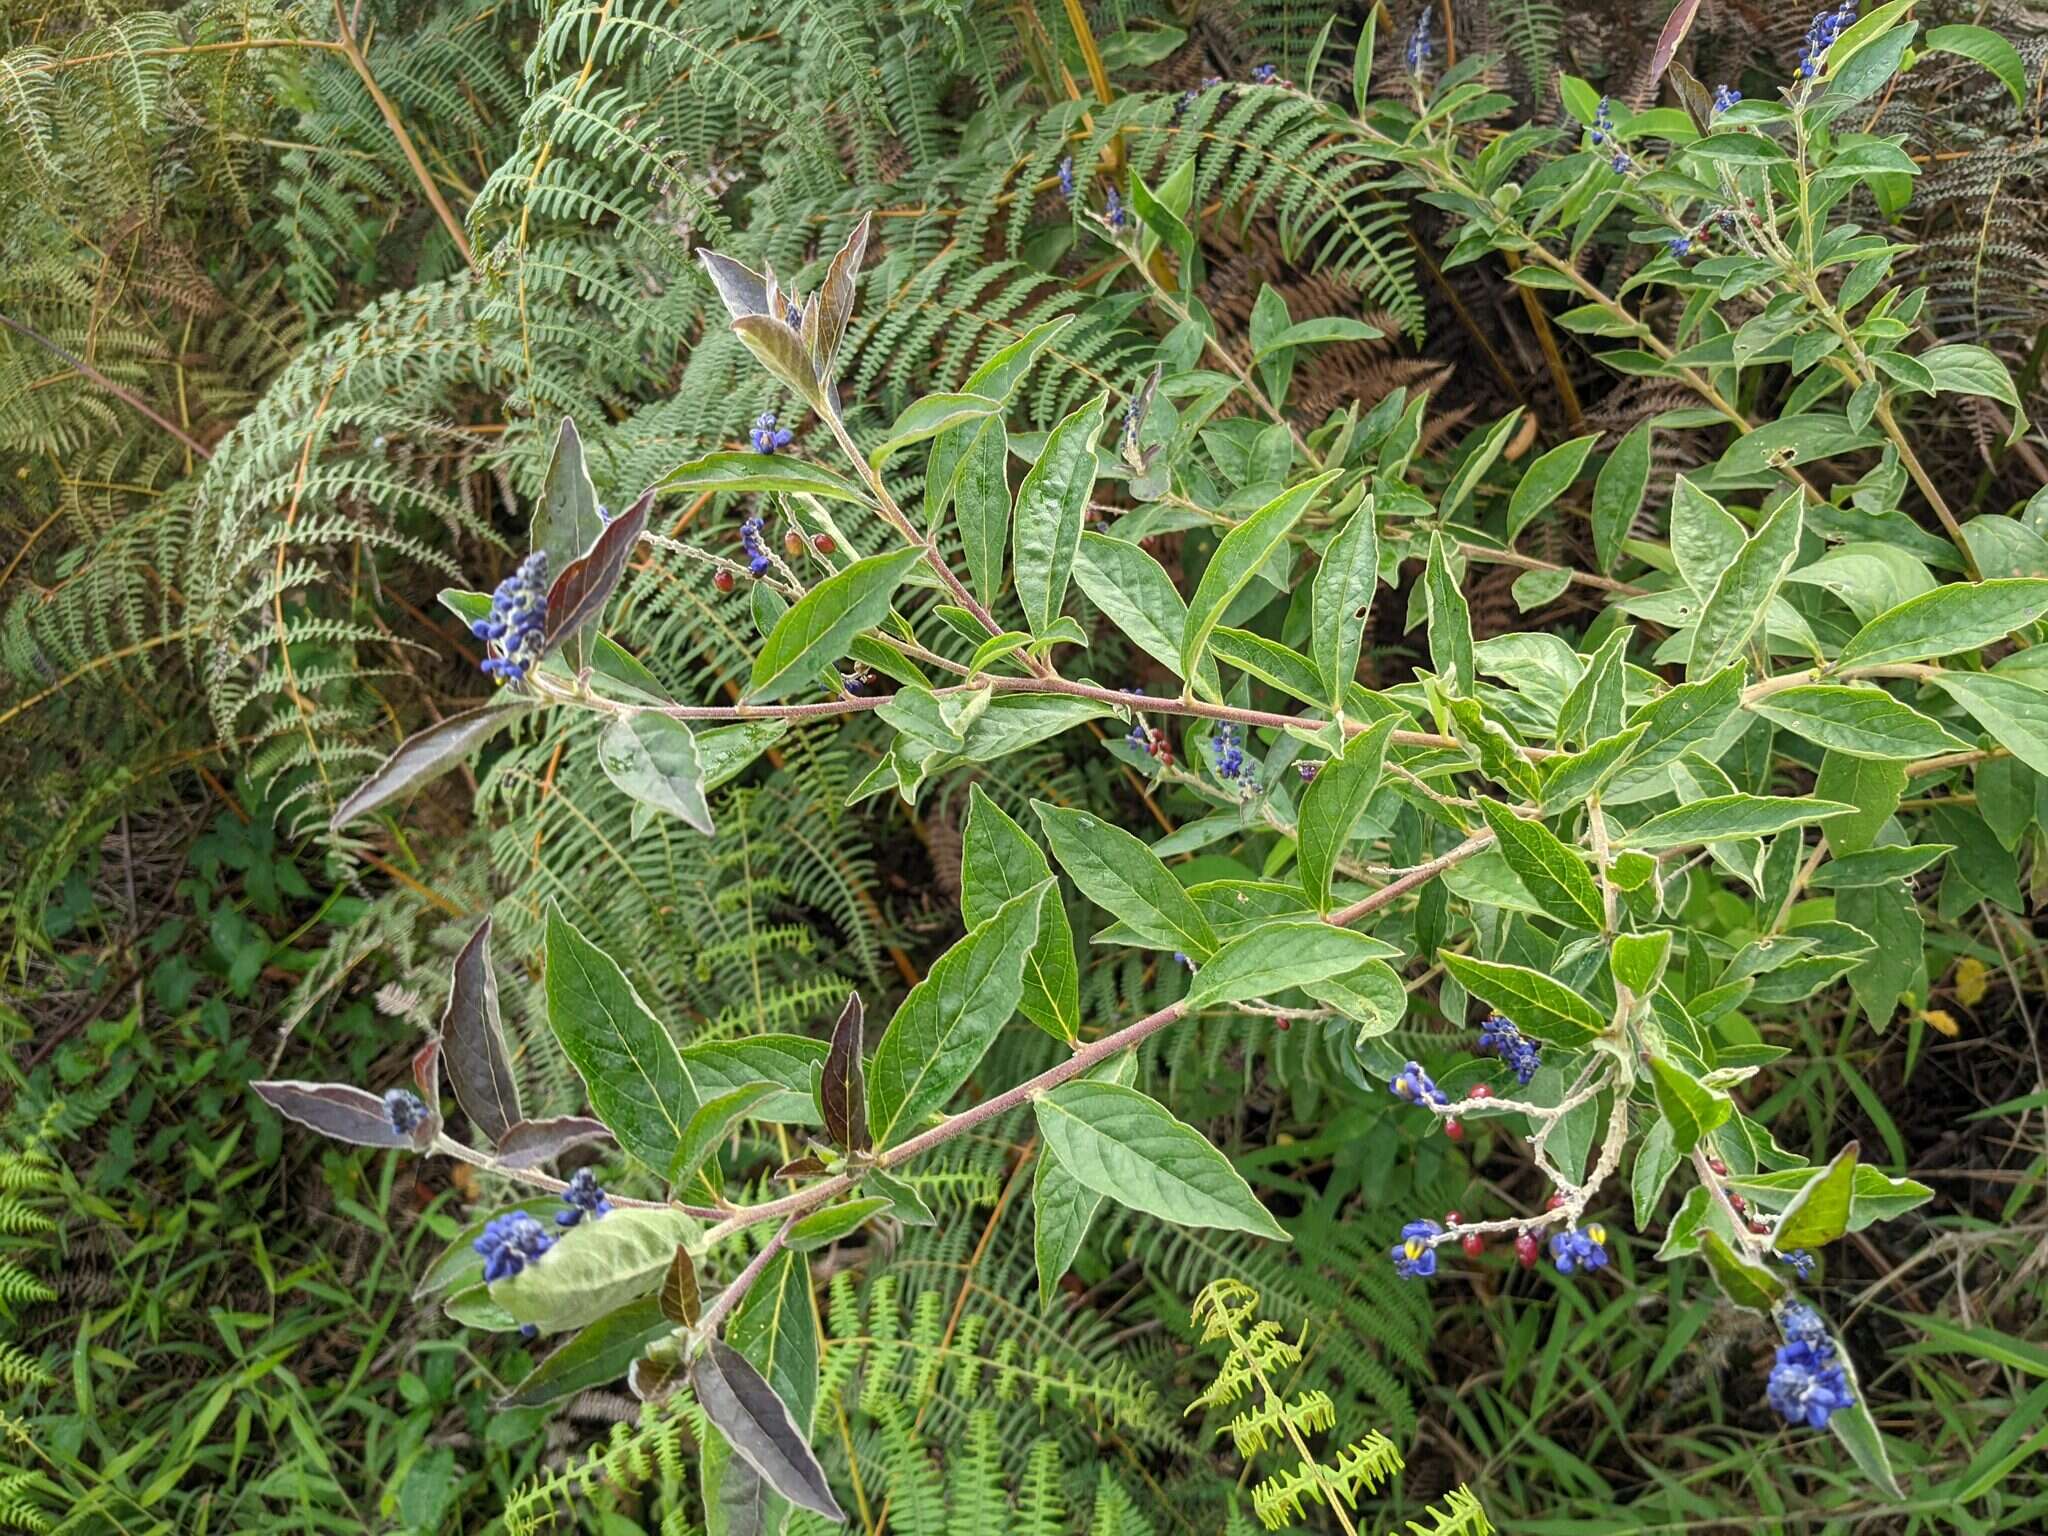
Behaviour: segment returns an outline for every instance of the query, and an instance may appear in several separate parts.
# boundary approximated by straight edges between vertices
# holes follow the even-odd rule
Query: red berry
[[[1454,1142],[1461,1142],[1464,1138],[1464,1130],[1460,1122],[1453,1118],[1445,1121],[1444,1130],[1447,1137]]]
[[[1746,1202],[1740,1195],[1731,1193],[1727,1196],[1729,1203],[1734,1210],[1739,1213],[1747,1209]]]
[[[1276,1020],[1276,1026],[1279,1031],[1288,1031],[1291,1027],[1291,1020],[1286,1017],[1281,1017]]]
[[[1454,1210],[1446,1213],[1443,1224],[1448,1227],[1454,1227],[1458,1225],[1461,1219],[1460,1213]]]
[[[831,555],[836,549],[836,542],[832,536],[821,532],[813,537],[813,546],[819,555]]]
[[[1533,1234],[1525,1232],[1517,1237],[1514,1245],[1518,1263],[1524,1268],[1531,1268],[1536,1264],[1539,1252],[1539,1243]]]
[[[1751,1219],[1747,1224],[1749,1231],[1754,1234],[1764,1234],[1770,1231],[1769,1226],[1762,1221]]]
[[[1560,1192],[1553,1192],[1546,1201],[1546,1210],[1555,1210],[1565,1205],[1565,1196]]]
[[[716,590],[722,593],[729,593],[734,589],[735,579],[732,573],[728,570],[720,568],[716,571],[713,579]]]
[[[1725,1162],[1717,1157],[1710,1157],[1707,1162],[1711,1171],[1718,1176],[1726,1176],[1729,1170]]]
[[[793,529],[785,533],[785,548],[788,555],[793,558],[801,556],[804,546],[802,536]]]
[[[1469,1089],[1469,1097],[1476,1100],[1490,1099],[1494,1096],[1492,1088],[1488,1084],[1480,1083]]]
[[[1468,1233],[1462,1240],[1461,1246],[1466,1256],[1475,1258],[1483,1253],[1485,1246],[1483,1237],[1477,1233]]]

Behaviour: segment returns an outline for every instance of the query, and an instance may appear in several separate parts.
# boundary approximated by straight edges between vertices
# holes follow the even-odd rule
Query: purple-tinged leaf
[[[1680,64],[1672,63],[1669,67],[1668,74],[1675,93],[1698,132],[1703,136],[1711,132],[1714,113],[1714,98],[1707,88]]]
[[[809,352],[799,333],[780,318],[764,314],[755,314],[734,319],[731,327],[733,331],[770,373],[794,390],[815,409],[826,410],[824,396],[813,369]]]
[[[371,810],[447,771],[523,712],[522,707],[493,704],[450,717],[406,739],[333,813],[329,829],[336,832]]]
[[[541,655],[549,655],[598,617],[623,578],[627,561],[646,526],[655,495],[651,487],[602,529],[585,554],[568,564],[553,581],[547,600],[546,629]]]
[[[531,1121],[521,1120],[510,1126],[498,1140],[496,1151],[496,1165],[502,1169],[517,1170],[534,1168],[575,1146],[611,1138],[610,1130],[602,1121],[582,1116],[565,1116]]]
[[[714,1339],[690,1368],[690,1383],[708,1419],[726,1438],[736,1453],[785,1499],[837,1522],[846,1519],[814,1454],[795,1424],[789,1409],[750,1362],[725,1342]]]
[[[872,213],[866,213],[833,258],[816,298],[816,318],[806,315],[806,330],[814,375],[821,381],[831,380],[836,356],[853,309],[856,281],[870,234]]]
[[[795,1178],[823,1174],[826,1170],[826,1165],[817,1155],[807,1153],[785,1163],[774,1171],[774,1178]]]
[[[1664,24],[1652,56],[1648,81],[1650,86],[1654,86],[1671,63],[1694,21],[1700,8],[1701,0],[1679,0]]]
[[[541,501],[532,518],[530,548],[547,554],[549,572],[558,574],[565,569],[600,536],[606,524],[598,511],[597,495],[587,469],[583,447],[574,420],[563,418],[544,484]]]
[[[730,258],[701,246],[697,252],[700,261],[733,320],[765,313],[768,307],[767,282],[761,274]]]
[[[821,1108],[829,1138],[846,1152],[866,1152],[871,1145],[866,1109],[866,1091],[863,1062],[864,1040],[864,1007],[858,992],[851,993],[833,1029],[820,1087]]]
[[[674,1323],[684,1326],[695,1326],[701,1314],[700,1290],[694,1266],[686,1247],[678,1244],[669,1270],[663,1282],[659,1298],[664,1316]]]
[[[429,1112],[437,1117],[440,1100],[440,1040],[430,1039],[414,1053],[412,1064],[414,1079],[421,1097]]]
[[[514,1078],[501,1022],[495,974],[490,961],[491,919],[488,914],[457,956],[452,967],[450,996],[440,1024],[442,1049],[456,1100],[475,1127],[494,1145],[523,1117],[517,1083]]]
[[[634,1360],[628,1372],[628,1387],[636,1399],[643,1402],[656,1402],[671,1396],[682,1384],[685,1376],[680,1361],[659,1361],[646,1357]]]
[[[261,1098],[285,1117],[337,1140],[356,1145],[391,1148],[412,1146],[412,1138],[396,1130],[381,1097],[360,1088],[343,1084],[280,1080],[259,1082],[252,1085]]]
[[[540,1406],[588,1389],[609,1385],[626,1374],[651,1344],[669,1335],[673,1326],[662,1313],[657,1297],[649,1296],[633,1301],[585,1327],[545,1357],[519,1384],[497,1401],[497,1408]]]

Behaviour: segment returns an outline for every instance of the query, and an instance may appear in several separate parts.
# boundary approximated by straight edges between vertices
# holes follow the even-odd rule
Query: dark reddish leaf
[[[690,1383],[707,1418],[727,1439],[736,1454],[786,1500],[837,1521],[845,1520],[820,1466],[784,1402],[743,1355],[716,1338],[690,1367]]]
[[[660,1362],[644,1357],[634,1361],[628,1371],[628,1387],[636,1398],[644,1402],[658,1401],[671,1395],[682,1383],[684,1375],[679,1361]]]
[[[866,1152],[871,1144],[867,1121],[863,1061],[864,1037],[864,1008],[858,992],[851,994],[832,1032],[820,1087],[821,1107],[828,1135],[843,1151]]]
[[[1701,0],[1678,0],[1661,31],[1651,60],[1649,83],[1653,87],[1670,64],[1688,32],[1700,8]]]
[[[820,1158],[813,1154],[805,1154],[787,1162],[777,1169],[773,1176],[778,1178],[807,1176],[821,1174],[826,1171],[826,1166]]]
[[[1675,94],[1698,132],[1703,135],[1709,134],[1714,110],[1712,94],[1681,65],[1674,63],[1669,67],[1668,74]]]
[[[610,1138],[610,1132],[603,1122],[589,1117],[566,1116],[533,1121],[520,1121],[510,1126],[498,1141],[496,1156],[498,1167],[517,1170],[536,1167],[574,1146]]]
[[[678,1244],[660,1293],[660,1303],[665,1316],[677,1325],[692,1326],[696,1324],[701,1314],[700,1292],[694,1265],[686,1248]]]
[[[810,324],[807,336],[814,374],[822,382],[831,380],[835,358],[853,309],[856,281],[870,233],[872,214],[865,214],[831,262],[816,299],[816,314],[805,318]]]
[[[541,654],[551,654],[581,629],[596,619],[622,580],[627,561],[646,526],[655,494],[650,487],[628,508],[607,524],[584,555],[570,563],[553,581],[547,599],[546,632]]]
[[[449,999],[441,1021],[442,1050],[457,1102],[481,1134],[495,1145],[523,1116],[500,1017],[496,982],[490,959],[491,918],[487,916],[454,960]]]
[[[521,708],[493,705],[455,715],[406,739],[334,812],[329,829],[335,832],[376,807],[447,771],[520,714]]]
[[[284,1080],[259,1082],[252,1085],[261,1098],[284,1116],[341,1142],[374,1147],[406,1147],[412,1140],[394,1127],[381,1097],[351,1085]]]
[[[440,1098],[440,1041],[431,1038],[414,1053],[412,1065],[415,1082],[423,1101],[431,1112],[438,1113]]]

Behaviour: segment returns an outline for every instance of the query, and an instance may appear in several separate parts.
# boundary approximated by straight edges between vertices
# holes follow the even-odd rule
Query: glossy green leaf
[[[814,684],[818,671],[844,655],[853,636],[879,623],[888,612],[893,595],[921,556],[919,549],[905,548],[855,561],[816,585],[779,618],[756,656],[747,693],[749,703],[767,703]]]
[[[1072,572],[1086,597],[1137,647],[1177,675],[1181,663],[1180,644],[1186,630],[1186,605],[1171,579],[1155,558],[1137,545],[1090,531],[1082,533]]]
[[[787,1245],[793,1252],[804,1253],[823,1247],[851,1235],[873,1217],[889,1209],[892,1203],[888,1197],[871,1195],[847,1200],[818,1210],[798,1221],[790,1232]]]
[[[1273,554],[1317,494],[1335,478],[1335,471],[1317,476],[1278,495],[1232,529],[1219,541],[1189,603],[1176,671],[1184,679],[1192,677],[1212,634],[1230,603]]]
[[[1724,1296],[1736,1306],[1766,1314],[1788,1291],[1785,1281],[1770,1270],[1736,1254],[1719,1232],[1706,1228],[1701,1234],[1700,1251]]]
[[[1598,562],[1602,571],[1611,571],[1619,556],[1623,541],[1640,507],[1648,484],[1651,461],[1651,421],[1645,420],[1624,436],[1597,475],[1592,500],[1592,526]]]
[[[1291,987],[1304,986],[1343,975],[1391,952],[1388,945],[1370,937],[1310,917],[1269,921],[1223,944],[1209,961],[1199,966],[1184,1002],[1190,1010],[1267,997]]]
[[[1838,669],[1912,662],[1974,650],[2020,630],[2048,612],[2048,578],[2009,578],[1973,583],[1955,583],[1924,592],[1878,614],[1843,646],[1836,663]]]
[[[1795,490],[1782,497],[1753,536],[1749,537],[1719,576],[1701,609],[1687,666],[1688,681],[1699,681],[1738,660],[1763,622],[1766,613],[1797,556],[1803,523],[1802,492]]]
[[[1301,799],[1297,823],[1297,864],[1302,887],[1317,911],[1326,912],[1331,908],[1331,880],[1356,823],[1378,789],[1383,773],[1387,746],[1398,720],[1390,716],[1346,740],[1342,753],[1322,764]]]
[[[1280,1241],[1289,1240],[1226,1157],[1194,1129],[1137,1090],[1111,1083],[1077,1078],[1033,1099],[1039,1131],[1061,1163],[1081,1185],[1118,1203],[1180,1225],[1224,1228]]]
[[[560,1233],[541,1260],[490,1286],[491,1298],[519,1322],[552,1332],[582,1327],[659,1288],[678,1244],[686,1244],[697,1235],[696,1221],[672,1209],[616,1208],[600,1219],[584,1221]]]
[[[1040,846],[977,785],[972,785],[962,848],[961,901],[963,920],[972,928],[994,916],[1002,904],[1052,878],[1051,868]],[[1055,889],[1042,905],[1038,935],[1025,962],[1019,1008],[1029,1020],[1055,1037],[1071,1043],[1078,1038],[1081,1023],[1078,969],[1069,919]]]
[[[1569,1047],[1581,1045],[1607,1032],[1610,1020],[1578,992],[1542,972],[1524,966],[1488,960],[1443,951],[1437,956],[1448,972],[1471,993],[1512,1018],[1525,1033],[1544,1042]]]
[[[1511,496],[1507,516],[1508,537],[1510,542],[1574,483],[1599,437],[1597,433],[1574,438],[1548,450],[1533,461],[1524,473]]]
[[[1663,1057],[1653,1056],[1647,1060],[1658,1109],[1672,1129],[1674,1147],[1681,1154],[1690,1153],[1704,1135],[1726,1122],[1734,1108],[1727,1094],[1709,1089],[1681,1067]]]
[[[1769,836],[1792,827],[1815,823],[1854,811],[1854,806],[1808,797],[1786,796],[1757,796],[1737,793],[1693,801],[1660,814],[1623,835],[1626,846],[1649,851],[1745,838]]]
[[[676,1156],[667,1174],[671,1186],[679,1190],[687,1187],[717,1148],[761,1101],[778,1092],[777,1085],[767,1082],[755,1082],[729,1090],[705,1101],[692,1116],[680,1139]]]
[[[1545,912],[1568,926],[1601,930],[1606,926],[1601,895],[1593,874],[1579,855],[1539,821],[1523,819],[1499,802],[1482,796],[1478,807],[1495,834],[1496,845],[1504,859]]]
[[[1814,684],[1777,691],[1752,702],[1751,711],[1829,750],[1872,759],[1910,759],[1966,748],[1969,744],[1883,690],[1875,687]]]
[[[1427,639],[1432,666],[1447,688],[1460,697],[1469,696],[1474,688],[1476,666],[1469,607],[1450,566],[1448,548],[1441,534],[1431,534],[1423,581],[1427,615]]]
[[[866,505],[870,499],[864,490],[823,468],[788,453],[769,454],[719,452],[685,463],[663,477],[659,485],[664,491],[746,493],[770,492],[801,495]]]
[[[1142,840],[1086,812],[1032,802],[1058,864],[1081,892],[1151,944],[1184,952],[1199,963],[1207,959],[1217,946],[1213,929],[1182,885]]]
[[[704,792],[703,771],[694,734],[681,722],[659,713],[641,713],[616,719],[602,733],[598,745],[599,764],[613,784],[635,800],[683,820],[695,830],[708,836],[715,830]]]
[[[2000,673],[1945,672],[1933,680],[1969,712],[1994,739],[2034,772],[2048,775],[2048,690],[2026,684]]]
[[[1849,1229],[1860,1148],[1853,1140],[1797,1193],[1783,1211],[1773,1232],[1771,1243],[1774,1252],[1785,1253],[1798,1249],[1819,1247],[1836,1240]]]
[[[933,437],[946,430],[986,418],[1000,409],[1000,402],[979,395],[960,393],[934,393],[914,401],[903,410],[879,443],[867,453],[870,466],[879,471],[889,458],[904,448]]]
[[[658,1297],[644,1296],[590,1323],[547,1355],[521,1382],[496,1401],[499,1409],[540,1406],[619,1381],[652,1343],[671,1334],[674,1325],[664,1316]]]
[[[1379,544],[1374,497],[1367,495],[1324,550],[1313,577],[1313,658],[1325,690],[1325,699],[1340,708],[1346,691],[1356,677],[1363,636],[1378,582]]]

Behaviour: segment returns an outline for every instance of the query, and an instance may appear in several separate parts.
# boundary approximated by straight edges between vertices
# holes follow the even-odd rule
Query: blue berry
[[[750,439],[755,452],[761,454],[772,454],[789,444],[793,437],[792,429],[777,427],[776,412],[768,411],[757,417],[750,434]]]
[[[1234,724],[1226,723],[1218,728],[1211,738],[1211,751],[1219,777],[1229,781],[1236,781],[1246,778],[1248,771],[1239,730]]]
[[[1742,93],[1724,84],[1716,86],[1713,98],[1713,110],[1717,114],[1726,112],[1743,99]]]
[[[1073,159],[1069,156],[1062,159],[1058,168],[1058,175],[1061,194],[1066,201],[1071,203],[1075,195],[1075,185]]]
[[[1250,78],[1254,84],[1269,85],[1276,83],[1278,79],[1277,67],[1270,63],[1261,63],[1253,67]]]
[[[1560,1275],[1569,1275],[1578,1270],[1590,1271],[1605,1267],[1611,1260],[1604,1246],[1605,1238],[1604,1227],[1596,1223],[1583,1228],[1555,1234],[1550,1239],[1551,1255]]]
[[[1115,188],[1111,187],[1107,190],[1104,218],[1106,224],[1113,231],[1121,232],[1126,226],[1127,218],[1121,198]]]
[[[1443,1105],[1449,1102],[1448,1098],[1418,1062],[1410,1060],[1389,1082],[1389,1090],[1396,1096],[1412,1102],[1434,1105]]]
[[[586,1167],[575,1172],[562,1194],[567,1207],[556,1216],[557,1224],[566,1228],[575,1226],[587,1216],[593,1220],[608,1214],[613,1208],[591,1169]]]
[[[1802,1282],[1810,1279],[1816,1263],[1816,1256],[1810,1251],[1802,1248],[1773,1254],[1774,1258],[1790,1267]]]
[[[1692,242],[1689,237],[1681,235],[1672,237],[1667,243],[1671,255],[1676,259],[1682,260],[1689,254],[1692,248]]]
[[[494,592],[489,613],[471,624],[472,634],[487,642],[487,653],[480,664],[482,672],[503,682],[520,682],[537,659],[545,636],[547,603],[548,559],[545,551],[537,550],[528,555],[512,575],[502,580]]]
[[[1482,1022],[1476,1050],[1482,1054],[1495,1054],[1515,1073],[1520,1083],[1527,1086],[1541,1066],[1541,1051],[1539,1046],[1525,1039],[1515,1024],[1505,1016],[1494,1014]]]
[[[1847,0],[1832,11],[1821,11],[1814,16],[1806,33],[1797,71],[1801,79],[1811,79],[1819,73],[1822,57],[1843,32],[1857,20],[1857,6],[1854,0]]]
[[[1298,773],[1303,783],[1312,783],[1316,778],[1321,766],[1319,762],[1304,762],[1297,765]]]
[[[746,519],[741,526],[741,540],[743,551],[747,557],[751,574],[757,578],[765,575],[772,569],[772,562],[761,540],[764,521],[761,516],[755,515]]]
[[[1842,1368],[1836,1361],[1832,1343],[1817,1344],[1798,1339],[1779,1348],[1767,1384],[1767,1401],[1789,1423],[1815,1429],[1824,1428],[1831,1414],[1854,1405],[1855,1397]]]
[[[411,1136],[427,1118],[427,1108],[418,1096],[406,1089],[392,1089],[384,1095],[384,1106],[391,1125],[401,1135]]]
[[[1832,1340],[1825,1322],[1817,1311],[1806,1303],[1794,1300],[1786,1303],[1779,1311],[1777,1320],[1782,1334],[1789,1342],[1803,1342],[1818,1349],[1823,1346],[1832,1349]]]
[[[535,1217],[523,1211],[513,1211],[492,1219],[472,1244],[473,1250],[484,1258],[483,1277],[488,1284],[518,1274],[527,1264],[538,1261],[556,1241]]]
[[[1401,1230],[1401,1241],[1389,1249],[1396,1272],[1403,1278],[1429,1278],[1435,1274],[1437,1266],[1434,1239],[1442,1235],[1444,1228],[1433,1220],[1423,1219],[1406,1223]]]

